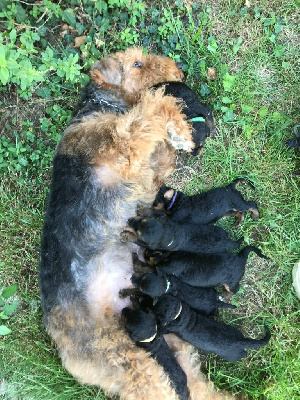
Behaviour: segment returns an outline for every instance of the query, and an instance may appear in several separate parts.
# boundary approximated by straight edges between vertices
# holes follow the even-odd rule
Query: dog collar
[[[170,287],[170,282],[166,277],[166,288],[165,293],[167,293]]]
[[[175,201],[178,194],[175,190],[173,197],[172,197],[170,205],[167,207],[167,211],[169,211],[172,207],[173,206]]]
[[[139,341],[139,342],[144,343],[151,342],[156,337],[157,333],[156,331],[155,334],[151,337],[147,339]]]
[[[195,117],[189,120],[192,122],[205,122],[205,119],[202,117]]]
[[[182,304],[180,301],[180,307],[179,311],[175,317],[174,319],[175,321],[176,317],[177,319],[180,314],[182,310]]]
[[[83,104],[92,103],[96,104],[102,106],[100,105],[116,108],[114,109],[119,109],[119,106],[112,104],[107,101],[103,99],[98,100],[94,98],[91,99],[83,101]]]
[[[174,236],[171,241],[167,246],[167,247],[171,246],[174,240]]]

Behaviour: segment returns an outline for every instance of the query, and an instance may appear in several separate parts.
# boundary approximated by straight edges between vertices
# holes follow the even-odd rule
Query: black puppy
[[[195,146],[192,152],[194,156],[201,154],[205,141],[208,136],[215,136],[216,131],[213,114],[210,107],[201,104],[195,92],[184,83],[180,82],[164,82],[154,86],[154,88],[165,87],[165,95],[170,95],[184,101],[183,112],[189,120],[191,120],[193,124],[193,131],[192,136]]]
[[[147,247],[154,249],[172,251],[184,251],[194,253],[216,253],[223,252],[230,249],[234,249],[238,248],[243,240],[242,238],[238,241],[234,241],[230,239],[227,232],[221,228],[216,226],[200,226],[188,224],[183,225],[171,221],[167,215],[164,215],[158,219],[154,218],[133,217],[128,220],[128,225],[121,234],[121,241],[128,241],[133,242],[143,247]]]
[[[157,298],[167,293],[178,298],[183,301],[189,306],[199,312],[207,316],[216,314],[217,308],[237,308],[233,305],[225,303],[217,299],[218,294],[216,290],[212,288],[193,287],[184,283],[174,276],[164,275],[159,272],[157,274],[153,273],[145,273],[138,277],[132,277],[132,283],[139,288],[141,292],[150,296],[153,298]]]
[[[266,345],[270,339],[270,330],[265,325],[266,333],[264,338],[259,340],[246,338],[243,335],[237,328],[224,324],[203,316],[193,310],[177,298],[169,295],[163,295],[153,307],[153,312],[155,313],[157,320],[161,325],[165,333],[175,333],[183,339],[198,348],[202,350],[214,353],[218,355],[225,360],[230,361],[237,361],[247,355],[246,349],[254,349]]]
[[[157,329],[155,317],[153,313],[147,313],[139,309],[133,310],[127,307],[122,310],[122,315],[126,318],[126,322],[125,326],[129,333],[131,338],[137,343],[137,345],[149,351],[151,354],[164,369],[169,376],[172,383],[181,400],[187,400],[187,379],[186,375],[179,365],[161,333]]]
[[[177,191],[169,187],[165,186],[160,189],[153,204],[153,209],[165,210],[169,214],[172,221],[182,223],[205,224],[210,224],[227,215],[234,215],[238,217],[238,223],[242,223],[246,211],[251,211],[253,220],[259,219],[259,213],[255,201],[246,201],[236,187],[239,182],[246,182],[253,187],[251,183],[247,182],[244,178],[238,178],[228,185],[224,187],[217,188],[198,194],[191,196],[186,196],[183,192]]]
[[[255,252],[260,258],[268,259],[259,249],[253,246],[247,246],[237,254],[231,253],[207,254],[191,254],[183,252],[177,252],[171,253],[162,261],[156,264],[157,269],[164,274],[174,275],[184,282],[192,286],[213,287],[224,285],[227,290],[234,293],[238,291],[239,282],[244,275],[247,259],[250,252]],[[159,261],[159,257],[157,254],[156,261]]]

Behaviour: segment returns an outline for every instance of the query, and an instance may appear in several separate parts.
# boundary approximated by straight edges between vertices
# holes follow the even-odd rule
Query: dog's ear
[[[121,69],[119,63],[114,58],[108,57],[94,63],[91,70],[91,77],[94,82],[98,85],[108,84],[113,85],[120,85],[121,83],[122,74]]]
[[[164,199],[169,201],[173,198],[175,190],[174,192],[174,189],[170,189],[164,193]]]

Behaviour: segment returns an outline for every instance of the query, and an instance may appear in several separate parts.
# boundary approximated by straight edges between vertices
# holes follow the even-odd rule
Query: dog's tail
[[[257,247],[253,246],[247,246],[239,252],[238,255],[243,258],[247,259],[250,252],[255,252],[258,256],[267,260],[271,260],[263,254]]]
[[[265,329],[266,333],[264,338],[262,339],[255,339],[245,338],[243,341],[244,348],[249,349],[253,349],[261,347],[267,345],[271,337],[271,333],[269,328],[265,324]]]
[[[256,189],[254,185],[248,178],[244,177],[240,178],[238,178],[232,181],[228,186],[229,186],[234,189],[236,189],[236,188],[238,184],[244,182],[242,183],[246,183],[254,190]]]

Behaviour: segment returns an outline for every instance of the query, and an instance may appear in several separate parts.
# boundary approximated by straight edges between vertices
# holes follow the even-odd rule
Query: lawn
[[[225,362],[216,356],[201,354],[202,368],[220,390],[225,389],[237,394],[242,393],[246,399],[290,400],[299,398],[300,387],[299,334],[299,301],[292,286],[292,268],[299,259],[299,150],[289,149],[284,142],[294,137],[293,128],[299,121],[299,11],[292,0],[246,1],[218,0],[210,3],[201,1],[163,1],[156,5],[152,2],[115,0],[94,2],[89,0],[53,1],[0,1],[0,225],[0,294],[0,324],[11,330],[10,334],[0,336],[0,399],[68,400],[75,399],[106,399],[98,388],[79,385],[62,367],[54,346],[43,328],[37,274],[41,231],[51,172],[51,161],[56,144],[74,109],[82,86],[88,79],[89,68],[93,61],[113,51],[137,45],[182,61],[187,75],[187,82],[198,94],[203,103],[210,104],[214,111],[217,129],[216,139],[208,138],[201,159],[178,153],[176,170],[167,183],[188,194],[192,194],[225,184],[238,177],[246,176],[254,183],[256,190],[243,186],[242,194],[258,203],[261,218],[254,222],[248,215],[241,227],[235,228],[233,218],[222,219],[219,224],[227,228],[235,239],[244,234],[246,243],[259,247],[271,260],[263,260],[254,255],[250,256],[246,271],[238,292],[231,300],[238,308],[220,312],[220,319],[240,328],[246,336],[257,337],[263,335],[263,325],[267,323],[273,335],[268,346],[250,351],[244,360],[234,363]],[[6,296],[2,289],[18,284],[16,293]],[[213,77],[207,73],[213,68]]]

